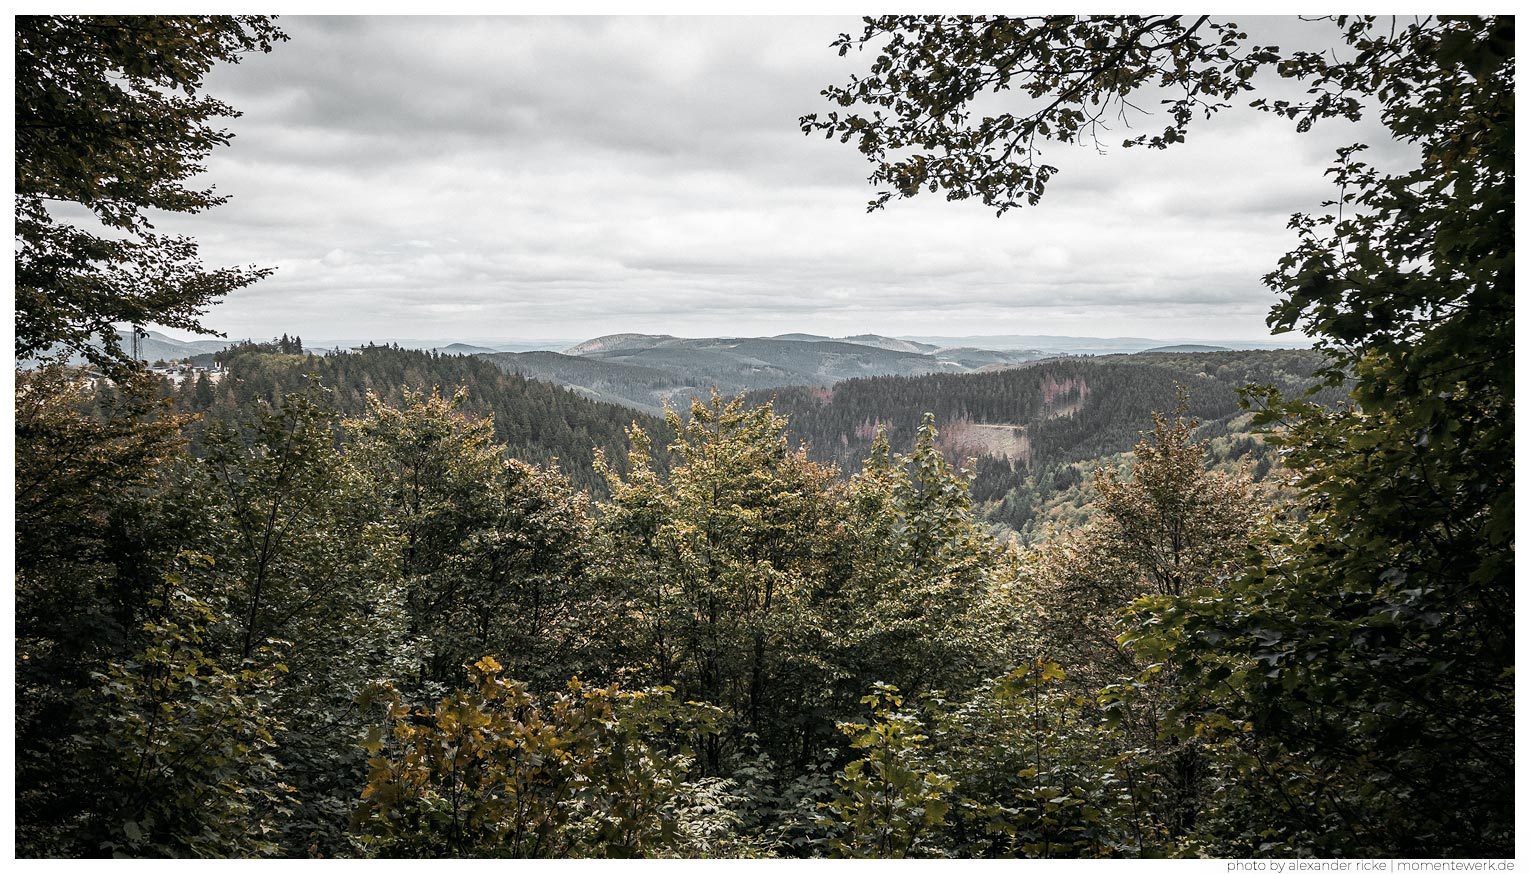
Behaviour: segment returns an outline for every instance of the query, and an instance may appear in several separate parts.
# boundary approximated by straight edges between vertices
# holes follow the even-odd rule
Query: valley
[[[940,347],[874,335],[861,335],[838,340],[806,334],[787,334],[774,337],[685,339],[664,335],[619,334],[587,340],[560,353],[542,351],[490,353],[484,356],[505,370],[567,386],[590,398],[622,404],[650,413],[660,413],[665,403],[684,407],[691,398],[708,396],[713,388],[725,395],[789,385],[826,386],[855,377],[963,372],[1022,364],[1048,357],[1042,350],[997,351]]]
[[[632,333],[607,335],[552,349],[502,350],[526,341],[439,344],[429,349],[404,348],[399,342],[302,355],[268,353],[297,346],[205,340],[185,342],[152,332],[140,342],[141,355],[212,366],[214,356],[227,362],[230,379],[205,385],[195,377],[167,387],[182,409],[216,420],[233,420],[251,402],[275,403],[316,375],[341,413],[362,413],[369,390],[391,403],[402,403],[406,390],[465,386],[469,411],[493,418],[496,434],[519,459],[559,466],[576,486],[604,497],[607,484],[594,468],[595,448],[624,470],[626,427],[635,425],[651,436],[661,468],[667,463],[666,407],[688,415],[692,401],[743,396],[750,408],[769,404],[784,417],[790,441],[805,446],[810,458],[851,475],[860,470],[880,430],[894,452],[909,452],[924,415],[932,415],[940,451],[952,464],[969,466],[974,510],[1003,537],[1017,535],[1022,545],[1041,541],[1049,526],[1081,524],[1088,516],[1094,470],[1127,464],[1127,454],[1158,413],[1174,411],[1182,388],[1214,469],[1245,469],[1266,493],[1279,489],[1279,457],[1251,430],[1250,417],[1239,404],[1238,390],[1249,384],[1272,385],[1292,397],[1312,386],[1323,359],[1314,351],[1295,349],[1234,349],[1208,344],[1172,344],[1144,338],[989,338],[1034,340],[1052,349],[987,349],[970,345],[946,346],[872,334],[835,338],[802,333],[750,338],[690,338]],[[1106,350],[1125,346],[1141,351],[1082,355],[1055,351],[1059,348]],[[1314,399],[1333,406],[1346,397],[1340,388],[1325,388]],[[194,450],[204,425],[191,426]]]
[[[1250,429],[1250,416],[1239,406],[1238,389],[1249,384],[1271,384],[1292,396],[1306,390],[1323,359],[1316,352],[1300,350],[1155,351],[1086,357],[1015,351],[988,353],[1008,363],[954,373],[945,349],[898,348],[900,340],[869,335],[837,341],[808,336],[692,339],[630,334],[596,338],[559,351],[448,353],[369,344],[347,352],[303,356],[265,352],[267,344],[247,345],[221,353],[230,374],[215,390],[192,379],[174,390],[179,408],[216,420],[232,420],[251,403],[275,404],[315,374],[341,413],[362,413],[367,392],[400,404],[409,390],[466,388],[466,411],[493,418],[496,435],[520,459],[558,466],[575,485],[603,498],[607,484],[594,467],[595,448],[623,470],[628,425],[647,432],[663,468],[671,435],[662,418],[666,405],[687,417],[693,400],[741,395],[750,408],[768,405],[785,418],[788,437],[814,460],[851,475],[860,470],[880,430],[894,452],[909,453],[924,415],[930,414],[939,433],[938,448],[952,464],[969,466],[974,509],[1003,536],[1017,535],[1023,544],[1039,541],[1048,525],[1081,523],[1086,517],[1094,470],[1121,465],[1156,413],[1173,411],[1182,388],[1213,468],[1247,469],[1257,482],[1280,470],[1276,454]],[[1325,389],[1316,399],[1329,405],[1343,399],[1342,390]]]

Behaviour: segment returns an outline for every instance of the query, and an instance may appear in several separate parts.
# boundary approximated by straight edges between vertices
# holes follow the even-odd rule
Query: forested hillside
[[[365,410],[369,394],[391,404],[401,404],[407,392],[428,393],[438,388],[447,398],[462,389],[461,411],[493,421],[495,439],[505,445],[514,457],[543,466],[557,466],[577,488],[600,493],[605,484],[593,467],[597,452],[603,452],[624,466],[627,428],[635,425],[655,434],[661,420],[626,408],[587,400],[566,389],[510,373],[476,357],[376,346],[325,355],[275,353],[249,343],[218,354],[226,373],[215,382],[207,375],[183,381],[173,392],[177,411],[203,414],[207,422],[238,422],[260,406],[277,406],[285,395],[305,390],[311,377],[318,380],[328,404],[343,415],[359,415]],[[192,452],[200,452],[206,422],[188,425]]]
[[[665,335],[618,334],[585,341],[560,354],[547,352],[499,353],[484,356],[509,371],[570,386],[590,398],[624,404],[657,415],[667,402],[684,410],[693,398],[707,398],[713,389],[730,396],[740,392],[785,385],[825,386],[859,376],[896,374],[957,373],[1027,362],[1048,356],[1036,351],[938,350],[932,346],[867,334],[840,341],[800,334],[768,338],[678,338]]]
[[[924,413],[933,413],[942,436],[940,447],[954,464],[975,458],[972,494],[982,517],[1011,527],[1029,543],[1042,534],[1042,523],[1059,521],[1045,511],[1057,500],[1080,506],[1068,519],[1081,522],[1089,479],[1100,464],[1114,464],[1151,425],[1153,412],[1175,408],[1178,389],[1188,390],[1189,412],[1201,421],[1198,438],[1209,441],[1210,463],[1243,462],[1261,481],[1278,461],[1275,451],[1250,431],[1250,418],[1239,405],[1237,389],[1249,384],[1271,384],[1292,395],[1312,386],[1323,359],[1315,352],[1284,350],[1117,356],[1094,359],[1063,359],[989,373],[867,378],[843,381],[829,390],[795,385],[751,394],[752,405],[768,400],[789,420],[791,437],[806,444],[813,459],[853,474],[870,451],[876,430],[883,427],[894,450],[908,451]],[[577,487],[603,497],[605,483],[594,471],[595,448],[604,452],[619,469],[625,464],[625,429],[633,423],[654,435],[660,419],[576,396],[573,392],[489,366],[482,358],[376,346],[323,355],[282,353],[259,344],[243,344],[218,355],[228,374],[216,383],[206,376],[184,380],[174,391],[179,411],[205,414],[208,421],[237,421],[257,402],[274,404],[286,393],[303,390],[312,375],[330,392],[335,409],[350,416],[362,412],[369,391],[391,403],[402,403],[405,391],[466,390],[463,410],[493,419],[497,437],[515,457],[541,465],[556,464]],[[193,454],[199,452],[205,422],[187,425]],[[1343,398],[1341,390],[1329,388],[1315,396],[1332,404]],[[590,366],[600,362],[569,356],[554,357]]]
[[[542,351],[520,353],[496,353],[482,357],[508,372],[568,387],[592,399],[622,404],[650,415],[659,415],[668,399],[678,393],[698,392],[697,384],[701,381],[673,371],[631,364],[605,362],[599,359]]]
[[[1278,462],[1277,452],[1251,431],[1251,418],[1240,405],[1238,390],[1248,385],[1271,385],[1292,396],[1315,387],[1314,400],[1332,405],[1343,400],[1343,390],[1317,385],[1326,360],[1314,351],[1278,350],[1180,354],[1151,354],[1049,360],[1025,367],[978,374],[864,378],[838,383],[829,390],[790,386],[751,394],[752,403],[771,402],[790,422],[792,435],[806,443],[813,458],[855,471],[880,428],[896,450],[908,450],[924,413],[931,413],[942,434],[941,447],[954,463],[974,458],[972,496],[985,517],[1019,531],[1028,542],[1041,534],[1039,523],[1053,521],[1043,510],[1054,500],[1077,501],[1076,487],[1087,483],[1096,468],[1128,450],[1152,424],[1152,413],[1176,408],[1179,390],[1187,392],[1189,413],[1202,422],[1196,436],[1210,442],[1210,462],[1246,462],[1256,482],[1263,479]]]

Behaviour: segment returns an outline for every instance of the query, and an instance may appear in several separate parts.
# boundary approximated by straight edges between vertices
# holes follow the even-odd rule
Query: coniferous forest
[[[1343,207],[1291,218],[1294,249],[1270,268],[1271,328],[1316,338],[1313,351],[1169,353],[1044,361],[989,373],[870,378],[709,398],[651,417],[502,370],[491,360],[380,346],[311,355],[295,337],[216,352],[219,374],[169,383],[121,349],[118,324],[201,330],[208,307],[270,271],[203,267],[195,239],[158,232],[150,217],[216,208],[225,198],[195,180],[237,110],[201,89],[210,68],[281,48],[287,37],[271,17],[16,17],[15,844],[18,857],[780,857],[784,858],[1513,857],[1514,845],[1513,17],[1337,18],[1338,54],[1280,50],[1208,17],[877,18],[835,44],[868,62],[801,124],[867,156],[878,210],[919,194],[978,200],[1001,213],[1039,201],[1053,170],[1035,158],[1038,142],[1075,143],[1139,87],[1182,94],[1139,148],[1172,148],[1209,114],[1250,106],[1307,129],[1373,113],[1414,162],[1401,172],[1369,167],[1358,144],[1328,168]],[[1040,97],[1033,113],[972,118],[971,104],[996,88]],[[1249,82],[1263,68],[1306,87],[1304,101],[1265,100]]]

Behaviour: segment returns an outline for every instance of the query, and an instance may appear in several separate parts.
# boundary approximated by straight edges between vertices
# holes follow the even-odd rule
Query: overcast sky
[[[286,18],[280,22],[292,40],[209,76],[208,91],[243,111],[232,146],[214,153],[207,178],[232,202],[203,215],[166,221],[160,227],[196,235],[207,263],[275,266],[275,276],[225,298],[205,322],[236,337],[298,332],[307,340],[385,338],[457,339],[582,338],[623,331],[699,336],[783,333],[926,335],[1030,334],[1246,339],[1265,337],[1264,317],[1275,299],[1259,280],[1294,243],[1285,221],[1333,195],[1322,174],[1337,145],[1375,138],[1374,128],[1338,123],[1298,136],[1290,123],[1242,108],[1192,127],[1188,143],[1163,152],[1051,146],[1043,157],[1061,168],[1040,205],[997,217],[979,204],[925,196],[867,215],[869,164],[850,146],[799,133],[797,117],[826,107],[818,91],[864,70],[873,55],[838,57],[828,44],[858,21],[838,18]],[[1268,31],[1278,36],[1304,29],[1325,39],[1332,26],[1296,24]],[[1271,22],[1247,21],[1256,38]],[[1156,118],[1131,134],[1162,127]]]

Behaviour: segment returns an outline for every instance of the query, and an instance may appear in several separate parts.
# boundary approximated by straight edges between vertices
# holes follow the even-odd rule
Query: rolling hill
[[[834,340],[802,333],[766,338],[691,338],[627,333],[598,337],[575,345],[562,352],[494,353],[481,355],[507,371],[564,385],[591,399],[620,403],[648,413],[660,412],[666,402],[683,407],[690,397],[708,395],[714,388],[725,395],[789,385],[827,386],[856,377],[970,372],[1027,363],[1045,356],[1035,351],[1002,352],[970,349],[938,350],[933,346],[873,335]]]
[[[1134,354],[1168,353],[1194,353],[1231,351],[1228,347],[1202,344],[1177,344],[1150,348]]]
[[[1176,346],[1204,346],[1243,350],[1310,348],[1310,342],[1292,333],[1286,340],[1195,340],[1179,338],[1155,339],[1136,337],[1113,337],[1109,338],[1055,335],[992,335],[959,337],[939,336],[919,336],[902,338],[934,345],[940,348],[965,347],[1000,350],[1028,349],[1055,355],[1101,355],[1138,352]]]
[[[156,331],[148,330],[139,340],[139,360],[150,363],[160,361],[183,360],[198,355],[219,351],[232,345],[237,341],[222,339],[213,339],[181,341]],[[130,331],[118,329],[117,333],[121,347],[126,353],[130,348]],[[71,366],[83,366],[87,363],[83,356],[76,354],[67,358],[65,363]],[[23,360],[17,362],[20,367],[35,365],[34,361]]]
[[[679,391],[695,389],[686,378],[669,370],[547,351],[509,352],[479,355],[507,372],[564,386],[589,399],[618,404],[650,414],[660,414],[664,400]]]
[[[258,405],[278,406],[283,395],[308,389],[310,376],[317,376],[328,401],[342,414],[356,416],[364,411],[370,393],[397,407],[404,402],[404,391],[452,393],[458,386],[468,389],[463,412],[493,419],[496,440],[506,443],[512,456],[532,463],[559,467],[575,486],[604,497],[604,478],[595,470],[595,451],[603,450],[616,470],[625,470],[628,446],[627,427],[636,425],[657,437],[659,464],[665,464],[663,421],[634,413],[629,407],[596,402],[544,381],[511,374],[481,358],[383,346],[368,346],[327,355],[274,354],[254,349],[235,350],[227,364],[227,375],[214,392],[199,395],[192,380],[173,390],[180,411],[202,413],[205,420],[187,428],[194,454],[209,421],[240,422]]]
[[[973,461],[972,497],[987,517],[1031,538],[1050,520],[1059,500],[1075,500],[1097,466],[1116,463],[1153,424],[1152,413],[1173,411],[1179,386],[1189,390],[1190,414],[1202,421],[1197,437],[1209,442],[1213,464],[1250,464],[1257,479],[1279,463],[1274,451],[1249,431],[1250,414],[1240,407],[1237,389],[1252,383],[1275,385],[1289,396],[1300,395],[1326,360],[1311,350],[1263,350],[1196,353],[1154,353],[1046,360],[1027,367],[976,373],[861,378],[841,382],[828,389],[794,386],[753,392],[750,403],[769,403],[788,420],[792,440],[804,443],[815,460],[836,464],[848,472],[859,469],[879,428],[884,430],[894,451],[908,452],[924,413],[933,413],[943,449],[953,462]],[[1312,397],[1319,403],[1339,404],[1345,395],[1341,389],[1325,389]]]

